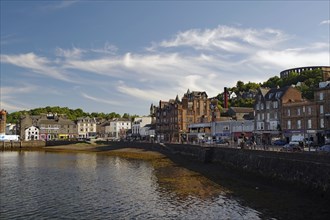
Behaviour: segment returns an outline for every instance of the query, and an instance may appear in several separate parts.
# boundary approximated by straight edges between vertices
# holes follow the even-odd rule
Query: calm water
[[[155,174],[155,170],[149,162],[137,160],[130,160],[105,155],[77,153],[78,154],[63,153],[26,152],[0,152],[0,176],[1,182],[0,193],[0,219],[259,219],[260,213],[248,207],[241,206],[238,202],[218,193],[212,196],[202,196],[192,193],[187,196],[180,196],[175,192],[164,186],[158,180]],[[218,191],[215,186],[214,191]]]

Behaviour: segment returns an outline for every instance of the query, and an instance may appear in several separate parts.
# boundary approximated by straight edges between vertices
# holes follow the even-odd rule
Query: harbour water
[[[192,172],[181,168],[166,168],[161,171],[167,173],[167,181],[161,180],[159,176],[160,172],[156,170],[150,162],[141,160],[127,159],[119,157],[93,153],[63,153],[6,151],[0,153],[0,177],[1,181],[0,194],[1,204],[0,219],[260,219],[261,213],[247,206],[243,206],[237,201],[226,194],[221,186],[217,185],[202,177],[195,174],[183,179],[171,186],[171,175],[175,180],[177,174],[175,170],[179,172]],[[189,186],[196,185],[196,190],[180,193],[177,188]],[[206,189],[208,193],[199,193]]]

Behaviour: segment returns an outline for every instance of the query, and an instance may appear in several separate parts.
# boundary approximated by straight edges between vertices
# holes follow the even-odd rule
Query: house
[[[317,132],[318,140],[319,138],[320,143],[330,143],[330,81],[324,81],[326,82],[322,82],[319,84],[319,88],[315,90],[314,95],[315,102],[317,103],[317,112],[319,116]],[[330,78],[330,73],[329,76]]]
[[[29,127],[25,129],[25,133],[24,135],[25,139],[24,139],[25,141],[38,140],[40,139],[39,134],[40,136],[39,128],[32,125],[32,126]]]
[[[95,118],[91,118],[87,116],[88,117],[79,117],[76,122],[78,130],[78,138],[83,139],[91,138],[96,137],[96,127],[97,125],[96,120]]]
[[[145,117],[136,117],[132,123],[131,127],[132,131],[131,137],[135,139],[145,139],[147,135],[145,132],[145,129],[142,129],[147,125],[148,125],[152,123],[152,117],[148,116],[143,116]]]
[[[282,115],[283,114],[282,109],[283,104],[294,101],[294,102],[302,101],[301,92],[295,88],[290,86],[286,86],[288,87],[268,89],[270,88],[259,88],[258,92],[256,96],[254,109],[255,113],[254,125],[255,134],[255,138],[258,144],[264,143],[265,144],[271,144],[273,139],[278,138],[282,136],[282,131],[281,127]]]
[[[283,137],[288,142],[299,137],[303,140],[309,140],[317,143],[318,118],[317,105],[314,101],[302,100],[295,101],[290,99],[287,103],[283,103],[282,108],[282,117],[281,126]]]
[[[108,139],[116,140],[125,139],[127,136],[127,131],[131,129],[131,122],[129,119],[123,118],[115,118],[110,121],[109,125],[105,127],[105,133],[108,134]]]

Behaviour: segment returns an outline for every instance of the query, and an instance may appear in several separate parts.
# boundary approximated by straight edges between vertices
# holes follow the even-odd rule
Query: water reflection
[[[138,160],[131,160],[99,154],[83,154],[28,152],[0,152],[1,202],[0,216],[4,219],[42,219],[46,218],[87,219],[226,219],[259,219],[259,213],[247,207],[243,207],[236,201],[226,197],[221,187],[194,173],[180,167],[168,166],[155,169],[150,162]]]

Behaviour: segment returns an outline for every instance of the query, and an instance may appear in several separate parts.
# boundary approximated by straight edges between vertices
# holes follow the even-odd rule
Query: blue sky
[[[215,96],[223,91],[223,87],[233,87],[239,79],[244,82],[262,82],[286,69],[303,66],[318,65],[330,65],[330,48],[329,44],[330,22],[330,1],[11,1],[1,0],[1,107],[10,112],[48,106],[68,107],[73,109],[80,108],[87,112],[111,112],[148,115],[151,103],[158,105],[159,100],[174,99],[178,94],[180,98],[187,90],[206,91],[209,97]]]

